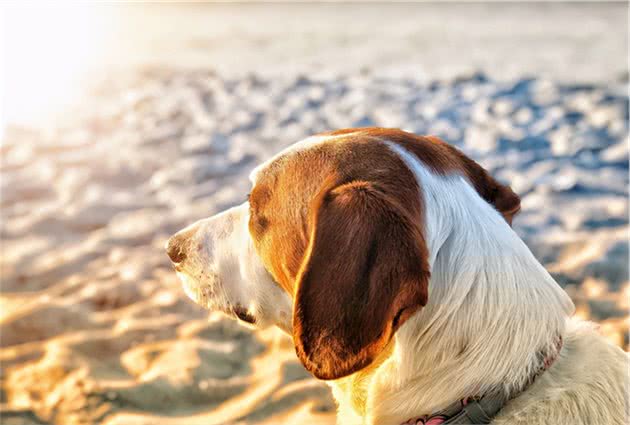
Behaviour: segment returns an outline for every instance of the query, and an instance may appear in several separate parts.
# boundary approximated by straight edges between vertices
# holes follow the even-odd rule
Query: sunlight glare
[[[14,3],[2,7],[2,60],[3,102],[4,115],[0,110],[0,124],[3,129],[8,124],[20,124],[25,125],[47,123],[66,108],[73,104],[83,92],[88,72],[91,71],[99,51],[99,42],[103,35],[102,22],[97,13],[98,9],[88,4],[59,4],[51,5]]]

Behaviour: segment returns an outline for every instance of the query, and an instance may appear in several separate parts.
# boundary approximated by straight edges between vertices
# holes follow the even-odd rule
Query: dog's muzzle
[[[208,263],[198,257],[202,251],[202,244],[196,236],[197,227],[190,227],[182,230],[171,237],[165,245],[165,249],[173,265],[182,284],[185,294],[195,303],[208,310],[217,310],[249,324],[256,324],[256,318],[241,303],[228,297],[217,273]]]
[[[190,231],[184,229],[171,237],[167,242],[165,248],[167,253],[173,264],[177,266],[185,261],[187,257],[187,252],[189,244],[190,235]]]

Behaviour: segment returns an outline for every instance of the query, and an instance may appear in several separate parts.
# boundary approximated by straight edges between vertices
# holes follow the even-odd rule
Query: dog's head
[[[418,181],[400,156],[388,143],[401,147],[438,174],[461,173],[474,186],[478,193],[510,222],[520,205],[519,199],[508,187],[500,185],[477,164],[447,144],[433,137],[419,137],[402,131],[372,128],[344,130],[312,137],[294,145],[254,170],[251,176],[253,186],[247,202],[215,216],[198,222],[177,233],[168,242],[167,249],[189,297],[204,307],[218,309],[253,325],[276,325],[293,335],[298,356],[308,370],[320,379],[337,379],[367,367],[387,345],[398,328],[428,302],[430,269],[423,214],[425,201]]]

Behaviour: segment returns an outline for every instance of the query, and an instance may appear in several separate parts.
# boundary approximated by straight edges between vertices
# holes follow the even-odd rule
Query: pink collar
[[[436,413],[409,420],[400,425],[436,425],[459,424],[489,424],[494,416],[499,412],[506,402],[518,395],[517,393],[508,398],[500,394],[489,394],[476,398],[468,397],[454,403],[445,409]],[[521,391],[522,392],[553,364],[559,355],[563,345],[562,335],[557,337],[555,349],[545,355],[541,354],[543,361],[541,366],[531,378],[527,384]]]
[[[441,425],[445,423],[456,415],[463,411],[468,404],[469,400],[470,399],[466,398],[443,410],[444,411],[431,415],[409,420],[400,425]],[[450,411],[455,411],[452,415]]]

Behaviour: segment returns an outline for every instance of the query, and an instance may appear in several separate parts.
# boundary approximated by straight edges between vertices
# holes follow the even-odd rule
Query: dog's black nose
[[[185,252],[186,239],[179,234],[176,234],[169,239],[166,245],[166,250],[168,255],[173,263],[179,263],[183,262],[186,258],[186,250]]]

